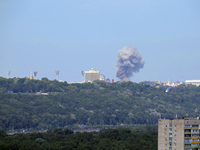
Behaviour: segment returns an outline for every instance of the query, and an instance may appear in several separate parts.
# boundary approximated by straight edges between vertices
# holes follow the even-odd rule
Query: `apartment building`
[[[200,138],[200,122],[199,117],[193,118],[184,116],[178,119],[159,119],[158,122],[158,150],[200,150],[199,140]]]

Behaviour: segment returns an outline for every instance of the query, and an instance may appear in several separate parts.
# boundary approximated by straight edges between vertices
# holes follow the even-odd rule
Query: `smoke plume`
[[[138,52],[136,48],[137,47],[125,46],[120,50],[118,51],[117,56],[117,63],[116,67],[117,71],[116,76],[117,77],[122,81],[130,81],[130,79],[128,78],[132,77],[134,72],[139,72],[139,69],[144,67],[145,62],[141,56]]]

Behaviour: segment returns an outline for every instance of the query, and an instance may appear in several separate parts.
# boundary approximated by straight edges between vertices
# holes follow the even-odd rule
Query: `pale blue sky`
[[[59,79],[71,82],[80,82],[82,79],[81,74],[81,70],[87,71],[92,68],[99,69],[100,73],[111,79],[113,78],[117,81],[115,68],[116,64],[117,52],[125,46],[135,46],[145,61],[144,67],[130,79],[131,81],[138,82],[144,80],[156,80],[160,77],[162,82],[181,80],[182,75],[184,80],[191,79],[200,79],[200,1],[198,0],[101,0],[19,0],[0,0],[0,76],[7,77],[7,72],[11,70],[11,77],[29,77],[31,71],[38,71],[37,78],[47,77],[52,80],[56,78],[55,70],[60,70]]]

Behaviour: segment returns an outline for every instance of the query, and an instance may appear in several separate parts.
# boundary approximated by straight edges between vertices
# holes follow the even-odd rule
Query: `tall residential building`
[[[91,70],[87,71],[85,71],[85,82],[93,82],[95,80],[99,80],[100,78],[100,72],[95,70],[92,68]]]
[[[200,150],[199,140],[200,138],[200,122],[199,117],[195,118],[187,117],[183,117],[179,119],[159,119],[158,122],[158,150]]]

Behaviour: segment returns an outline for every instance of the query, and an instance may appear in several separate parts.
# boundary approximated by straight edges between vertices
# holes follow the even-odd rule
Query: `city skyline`
[[[198,70],[200,62],[200,29],[200,17],[199,19],[200,10],[198,7],[200,3],[198,0],[190,1],[183,0],[181,1],[160,1],[134,0],[116,1],[112,0],[108,1],[104,0],[100,2],[88,0],[89,1],[64,1],[60,2],[50,1],[8,1],[0,1],[1,12],[0,17],[2,23],[0,26],[0,61],[1,67],[0,72],[0,76],[7,78],[8,71],[11,71],[10,77],[30,77],[30,72],[38,71],[37,79],[41,79],[42,77],[46,77],[52,80],[56,79],[56,75],[55,70],[60,70],[59,79],[70,82],[82,82],[81,70],[87,71],[93,68],[99,71],[108,78],[120,81],[116,76],[116,68],[117,52],[125,46],[129,46],[136,47],[138,51],[145,61],[144,67],[138,73],[134,73],[130,80],[136,82],[147,80],[151,80],[156,81],[160,78],[162,82],[173,81],[200,79],[200,70]]]

